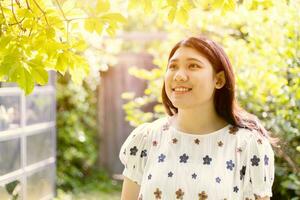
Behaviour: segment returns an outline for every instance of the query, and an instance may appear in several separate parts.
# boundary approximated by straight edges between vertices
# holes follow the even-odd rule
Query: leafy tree
[[[71,75],[73,81],[80,84],[83,78],[89,74],[89,66],[87,61],[83,54],[88,45],[82,35],[82,31],[95,32],[99,34],[106,33],[113,37],[116,31],[126,20],[124,16],[117,12],[112,12],[110,6],[110,2],[106,0],[99,0],[90,5],[82,1],[66,0],[68,1],[53,0],[27,0],[21,1],[17,0],[0,1],[0,70],[0,81],[15,82],[24,90],[26,95],[31,93],[35,84],[45,85],[48,80],[48,75],[47,70],[54,70],[64,75],[67,69]]]

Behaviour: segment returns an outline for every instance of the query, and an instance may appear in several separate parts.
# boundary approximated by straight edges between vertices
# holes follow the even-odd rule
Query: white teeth
[[[185,92],[191,90],[187,88],[176,88],[172,90],[175,90],[173,91]]]

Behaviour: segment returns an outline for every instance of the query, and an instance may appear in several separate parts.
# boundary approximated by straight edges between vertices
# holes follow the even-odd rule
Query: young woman
[[[269,199],[272,195],[272,185],[274,181],[274,154],[271,144],[275,145],[279,138],[272,138],[265,128],[260,123],[257,117],[248,113],[239,106],[235,98],[235,83],[233,69],[227,56],[219,44],[203,36],[186,38],[176,44],[170,53],[162,91],[162,100],[168,115],[149,123],[144,123],[133,130],[121,147],[119,157],[125,167],[123,172],[124,178],[121,200],[151,200],[155,199],[172,200],[176,199],[195,200],[224,200]]]

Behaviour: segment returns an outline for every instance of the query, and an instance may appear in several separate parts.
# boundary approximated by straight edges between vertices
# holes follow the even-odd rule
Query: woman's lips
[[[173,93],[178,94],[184,94],[188,93],[192,90],[190,87],[188,91],[175,91],[173,88],[172,91]]]

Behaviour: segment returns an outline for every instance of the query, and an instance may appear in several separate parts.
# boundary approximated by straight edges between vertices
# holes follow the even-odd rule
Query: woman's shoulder
[[[229,132],[230,134],[230,130],[237,129],[234,131],[238,134],[235,134],[242,140],[247,142],[248,144],[251,141],[265,142],[268,143],[268,139],[265,135],[261,133],[257,130],[255,129],[251,129],[242,127],[230,126],[233,128],[229,128]]]
[[[160,132],[165,129],[166,126],[168,126],[168,117],[161,117],[157,119],[156,119],[151,122],[145,122],[141,124],[134,128],[134,129],[130,134],[128,137],[128,140],[140,140],[137,138],[146,138],[150,139],[153,138],[153,135]]]
[[[167,128],[168,128],[169,124],[169,118],[168,116],[164,116],[162,117],[161,117],[155,120],[151,123],[153,129],[163,130]]]

